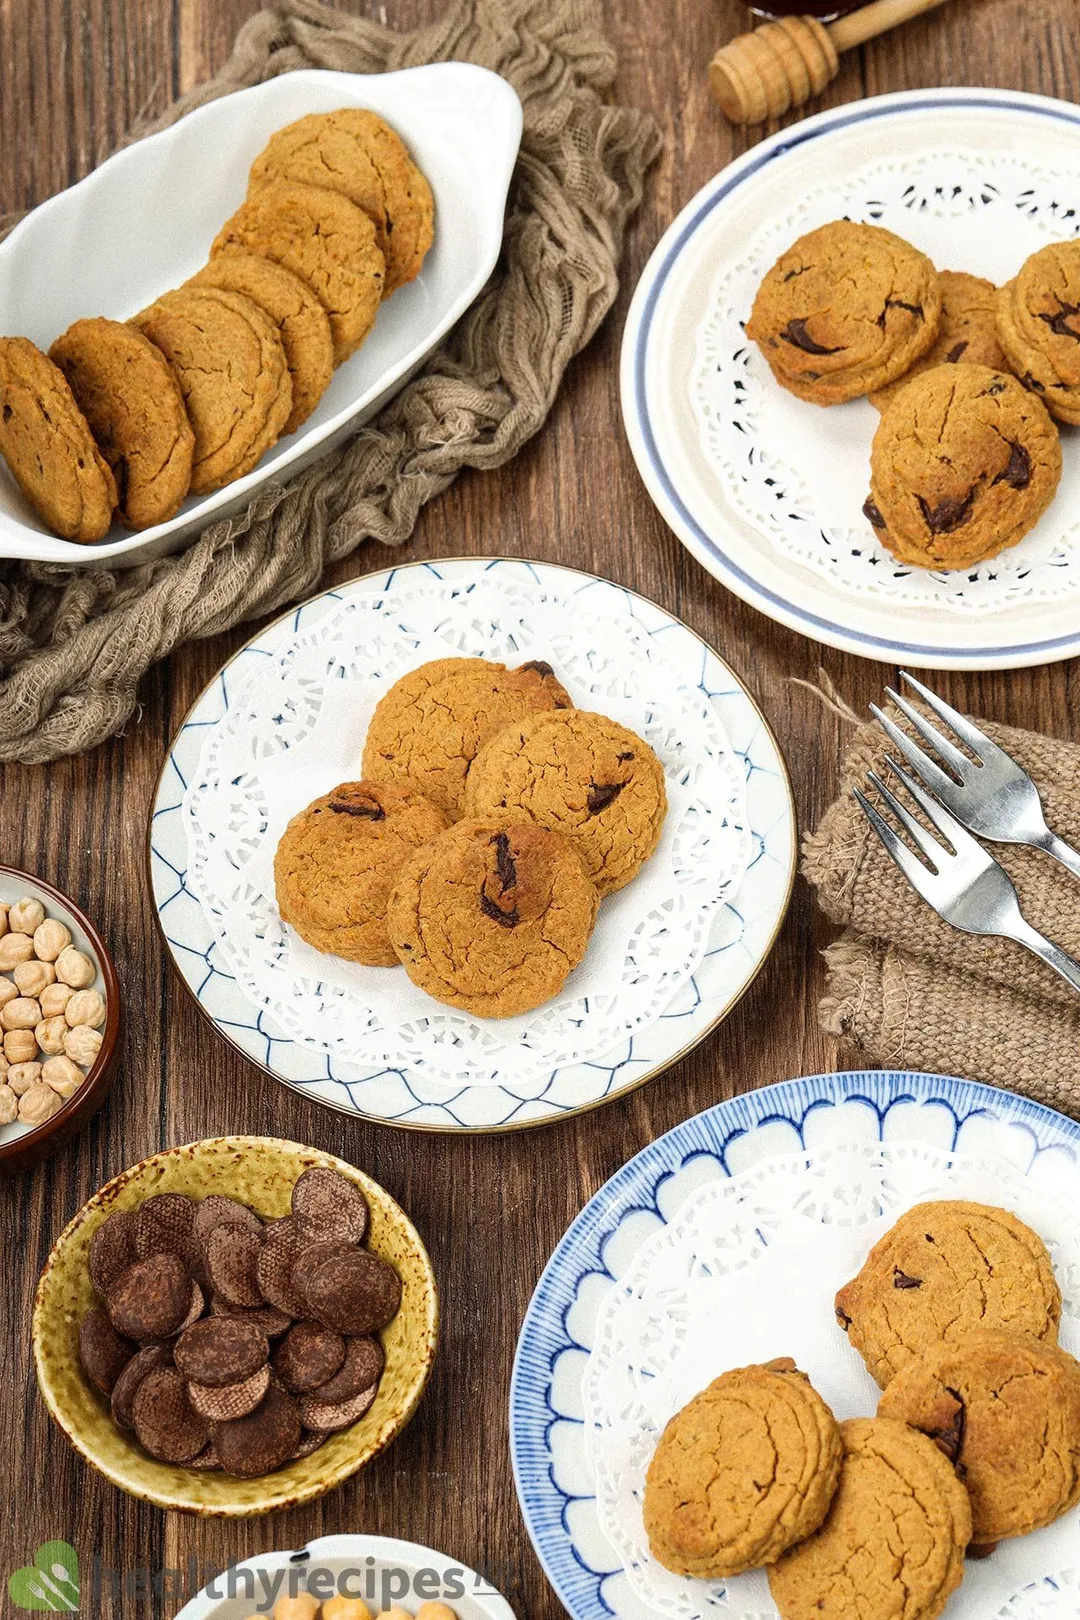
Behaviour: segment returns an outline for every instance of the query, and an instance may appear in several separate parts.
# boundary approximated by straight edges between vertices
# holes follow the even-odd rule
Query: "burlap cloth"
[[[116,573],[53,565],[0,564],[0,759],[39,762],[87,749],[121,729],[135,707],[137,684],[149,666],[186,640],[210,636],[310,594],[325,568],[369,538],[396,545],[411,535],[421,506],[448,486],[463,468],[491,468],[508,460],[542,426],[570,359],[587,344],[615,299],[625,229],[661,142],[652,120],[642,112],[604,103],[616,72],[613,49],[601,31],[600,0],[456,0],[436,24],[406,35],[308,0],[276,0],[246,23],[223,70],[129,138],[167,126],[198,104],[294,69],[316,67],[370,73],[450,59],[470,61],[498,71],[514,86],[524,105],[524,138],[510,196],[501,263],[484,292],[421,372],[366,429],[287,484],[264,486],[244,516],[213,524],[179,556]]]
[[[875,724],[857,730],[843,760],[840,795],[804,841],[804,871],[829,919],[846,926],[843,937],[825,951],[829,980],[818,1014],[825,1029],[848,1038],[865,1060],[886,1066],[954,1074],[1021,1092],[1080,1118],[1080,996],[1030,953],[1015,943],[966,935],[945,924],[908,886],[851,797],[852,785],[864,785],[868,769],[882,771],[889,743]],[[1047,855],[1019,846],[993,845],[992,852],[1013,879],[1027,920],[1071,954],[1080,959],[1080,883]],[[1049,825],[1067,841],[1080,849],[1080,746],[979,720],[978,724],[1023,765],[1038,785]]]

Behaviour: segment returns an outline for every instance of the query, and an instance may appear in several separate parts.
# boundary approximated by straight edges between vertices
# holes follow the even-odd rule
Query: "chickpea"
[[[321,1620],[372,1620],[371,1612],[367,1604],[361,1599],[339,1593],[322,1603]]]
[[[0,1083],[5,1082],[8,1070],[11,1066],[6,1056],[0,1050]]]
[[[18,996],[19,992],[17,985],[10,979],[6,977],[0,977],[0,1010],[10,1001]]]
[[[62,1106],[61,1098],[47,1085],[38,1084],[30,1087],[20,1100],[18,1115],[20,1120],[33,1125],[43,1124],[57,1113]]]
[[[71,943],[71,932],[64,923],[54,919],[46,919],[34,930],[33,941],[35,952],[40,961],[54,962]]]
[[[97,976],[96,966],[87,955],[70,944],[62,950],[55,962],[57,978],[76,989],[89,987]],[[0,940],[0,951],[4,942]]]
[[[7,1077],[7,1084],[17,1097],[21,1097],[32,1086],[42,1083],[42,1065],[35,1060],[9,1066]]]
[[[0,1085],[0,1125],[6,1125],[11,1123],[16,1119],[18,1111],[18,1098],[12,1089],[6,1085]]]
[[[37,1040],[32,1028],[20,1028],[6,1031],[3,1038],[3,1048],[5,1056],[10,1064],[19,1064],[32,1061],[37,1057]]]
[[[32,938],[20,932],[9,932],[0,939],[0,972],[9,973],[17,964],[29,961],[34,955],[34,947]]]
[[[69,985],[58,982],[46,986],[38,999],[45,1019],[65,1014],[67,1003],[75,993]],[[92,1022],[84,1019],[79,1022]],[[0,979],[0,986],[5,982]]]
[[[21,996],[8,1002],[0,1012],[0,1025],[6,1030],[34,1029],[41,1020],[41,1010],[38,1001],[33,998]]]
[[[9,908],[8,919],[10,931],[16,932],[31,936],[45,920],[45,909],[41,902],[31,897],[24,897]]]
[[[61,1055],[65,1050],[65,1044],[69,1031],[66,1021],[61,1015],[44,1020],[36,1026],[35,1035],[39,1047],[48,1056]]]
[[[86,1069],[91,1068],[96,1061],[102,1045],[102,1036],[100,1032],[85,1026],[77,1026],[69,1031],[64,1041],[64,1051],[68,1059]]]
[[[280,1596],[274,1606],[273,1613],[273,1620],[314,1620],[320,1608],[319,1600],[309,1593],[303,1592],[294,1596],[286,1595]]]
[[[106,1015],[106,1007],[104,999],[96,989],[80,989],[72,993],[63,1010],[65,1018],[69,1026],[85,1025],[97,1030],[104,1022]]]
[[[55,982],[56,975],[54,966],[50,963],[33,960],[15,966],[12,972],[12,977],[20,992],[24,996],[37,998],[45,988]]]
[[[8,919],[9,906],[4,903],[0,903],[0,937],[6,934],[9,928]]]
[[[66,1099],[74,1093],[85,1080],[85,1074],[68,1056],[55,1056],[48,1058],[41,1068],[41,1079],[60,1096]]]

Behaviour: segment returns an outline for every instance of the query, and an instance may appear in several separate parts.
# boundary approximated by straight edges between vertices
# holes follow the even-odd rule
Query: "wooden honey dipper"
[[[759,124],[801,106],[825,89],[838,73],[840,54],[910,19],[944,4],[946,0],[877,0],[827,26],[811,16],[791,16],[768,23],[731,41],[717,52],[709,67],[711,91],[730,121],[737,124]]]

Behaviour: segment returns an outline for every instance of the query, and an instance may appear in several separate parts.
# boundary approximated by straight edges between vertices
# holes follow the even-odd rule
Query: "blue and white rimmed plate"
[[[1080,107],[1044,98],[992,89],[931,89],[884,96],[823,112],[759,144],[709,182],[678,216],[653,253],[636,291],[624,333],[621,382],[624,419],[639,471],[658,509],[687,549],[728,588],[769,616],[811,638],[866,657],[933,668],[989,669],[1043,664],[1080,652],[1080,444],[1076,430],[1063,429],[1064,473],[1054,504],[1020,544],[967,571],[934,572],[902,566],[879,544],[863,514],[876,412],[866,399],[824,410],[797,400],[778,386],[742,329],[764,271],[801,233],[845,216],[889,228],[928,253],[940,269],[968,270],[1002,284],[1036,249],[1080,231]]]
[[[852,1072],[793,1080],[726,1101],[655,1140],[606,1183],[568,1229],[539,1282],[520,1335],[511,1388],[510,1423],[514,1472],[525,1522],[544,1569],[573,1620],[777,1620],[762,1571],[726,1582],[681,1581],[650,1564],[641,1528],[640,1495],[644,1470],[666,1419],[706,1382],[731,1366],[792,1354],[841,1417],[873,1412],[878,1391],[833,1321],[833,1293],[902,1209],[931,1197],[964,1197],[1012,1208],[1039,1231],[1048,1244],[1063,1295],[1062,1344],[1076,1354],[1080,1342],[1080,1125],[1021,1097],[958,1079],[902,1072]],[[972,1563],[947,1612],[957,1620],[1070,1620],[1080,1611],[1080,1511],[1048,1529],[1004,1544],[987,1560]]]
[[[162,933],[181,976],[216,1029],[275,1077],[342,1111],[421,1129],[499,1130],[539,1124],[594,1107],[643,1083],[695,1046],[737,1002],[766,958],[787,909],[795,865],[795,816],[786,771],[766,722],[730,668],[692,632],[654,604],[606,581],[546,564],[480,558],[417,564],[374,575],[318,597],[270,626],[231,659],[194,705],[173,744],[160,779],[150,829],[151,882]],[[687,799],[690,834],[673,856],[670,917],[687,919],[651,941],[649,960],[633,967],[635,985],[654,973],[652,1017],[643,1018],[633,997],[631,1032],[585,1052],[616,1002],[597,996],[549,1026],[543,1009],[519,1032],[508,1020],[476,1020],[441,1033],[446,1012],[425,998],[417,1011],[393,998],[409,993],[408,980],[324,958],[307,970],[302,945],[281,929],[268,864],[280,822],[334,782],[354,774],[372,698],[401,668],[463,650],[516,662],[534,655],[529,638],[546,647],[573,692],[605,691],[618,718],[622,701],[654,707],[661,756],[683,744],[664,716],[699,712],[701,744],[727,784],[728,806]],[[358,1062],[364,1040],[382,1044],[388,1032],[407,1053],[403,1062]],[[677,946],[679,976],[653,972]],[[555,1049],[568,1054],[554,1065],[538,1066],[538,1054]],[[656,674],[643,677],[627,668],[634,656]],[[296,1019],[296,1008],[313,1008],[317,1026]],[[578,973],[606,971],[588,957]],[[603,916],[589,954],[599,954]],[[700,909],[679,911],[686,893]],[[357,1043],[341,1036],[348,1017]]]

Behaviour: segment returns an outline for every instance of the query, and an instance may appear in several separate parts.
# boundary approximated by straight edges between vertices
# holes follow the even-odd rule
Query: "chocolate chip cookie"
[[[480,658],[449,658],[430,662],[401,677],[379,701],[369,727],[363,755],[363,776],[379,781],[409,779],[452,818],[462,815],[466,774],[478,751],[497,731],[531,713],[572,708],[570,699],[547,662],[532,660],[514,668]]]
[[[952,364],[982,364],[996,371],[1011,371],[997,336],[998,288],[989,280],[963,272],[941,271],[939,277],[942,295],[942,315],[937,337],[928,352],[896,381],[870,393],[870,402],[882,412],[900,390],[916,376],[939,365]]]
[[[936,1345],[906,1365],[888,1385],[879,1402],[878,1415],[901,1421],[929,1436],[955,1466],[971,1498],[974,1543],[987,1544],[1028,1533],[1053,1522],[1080,1502],[1080,1364],[1063,1350],[1018,1333],[985,1329],[974,1331],[956,1343]]]
[[[941,319],[942,291],[933,262],[903,239],[880,227],[838,220],[808,233],[795,242],[767,273],[756,296],[745,332],[760,348],[778,383],[802,399],[824,405],[842,403],[881,388],[904,374],[934,343]]]
[[[384,120],[366,109],[345,108],[325,113],[310,114],[277,131],[251,167],[249,196],[268,183],[285,180],[327,187],[344,194],[371,218],[386,265],[384,297],[415,277],[432,242],[434,209],[430,188],[399,137]]]
[[[289,269],[310,287],[327,311],[333,342],[335,364],[341,364],[353,354],[370,330],[381,301],[386,265],[370,218],[344,195],[323,186],[277,181],[259,187],[222,227],[211,246],[211,258],[237,250],[259,254]]]
[[[998,333],[1003,348],[1017,377],[1042,400],[1051,414],[1063,423],[1080,424],[1080,241],[1075,239],[1051,244],[1029,257],[1014,280],[1001,289],[998,301]]]
[[[861,1270],[836,1296],[836,1319],[883,1389],[904,1367],[937,1341],[955,1344],[976,1328],[1005,1328],[1056,1345],[1062,1298],[1042,1239],[1009,1211],[964,1201],[937,1201],[914,1206],[874,1246]]]
[[[949,1461],[927,1437],[899,1422],[879,1418],[849,1420],[840,1425],[844,1453],[839,1486],[824,1524],[816,1533],[787,1552],[768,1571],[769,1589],[783,1620],[936,1620],[964,1576],[964,1554],[971,1535],[971,1509],[966,1492]]]
[[[291,819],[278,845],[274,862],[276,896],[282,918],[316,949],[371,966],[396,966],[398,960],[387,935],[386,910],[391,887],[404,862],[420,847],[434,840],[449,824],[449,817],[412,785],[397,782],[362,781],[342,784]]]
[[[656,849],[667,808],[664,770],[654,752],[640,736],[602,715],[574,709],[532,715],[500,731],[479,751],[466,779],[465,812],[469,817],[506,813],[523,816],[572,840],[601,896],[626,886]]]
[[[219,288],[189,285],[167,293],[134,318],[134,325],[166,355],[177,377],[195,439],[190,491],[205,494],[249,472],[280,435],[292,409],[291,385],[283,346],[274,323],[252,299]]]
[[[437,1000],[484,1017],[508,1017],[530,1011],[554,996],[583,957],[595,920],[599,898],[575,847],[558,835],[531,823],[512,824],[492,818],[460,822],[410,859],[400,873],[389,900],[387,923],[392,945],[412,981]]]
[[[839,1480],[842,1451],[839,1428],[829,1408],[789,1358],[727,1371],[668,1422],[647,1472],[643,1505],[644,1522],[653,1556],[674,1573],[706,1579],[731,1576],[774,1562],[790,1547],[813,1533],[825,1519]]]
[[[1062,459],[1059,435],[1040,399],[1010,375],[977,365],[942,365],[907,383],[887,408],[876,431],[871,452],[871,492],[863,511],[880,541],[903,563],[930,569],[963,569],[998,554],[1029,532],[1052,501],[1061,477]]]
[[[84,544],[102,540],[110,529],[118,495],[112,471],[98,449],[89,426],[62,371],[27,338],[0,338],[0,450],[23,495],[54,535]]]
[[[328,314],[310,287],[289,269],[259,254],[238,251],[217,255],[186,284],[212,286],[248,296],[268,315],[276,327],[283,347],[292,385],[292,407],[281,433],[290,434],[308,418],[332,380],[335,355]]]

